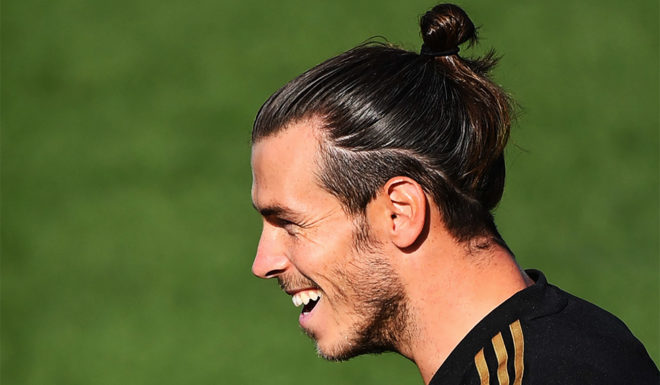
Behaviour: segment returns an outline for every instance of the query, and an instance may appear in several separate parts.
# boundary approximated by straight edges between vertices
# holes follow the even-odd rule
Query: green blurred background
[[[297,328],[297,311],[273,283],[253,278],[249,272],[260,230],[260,220],[250,204],[249,136],[254,115],[267,96],[298,73],[377,34],[414,51],[420,46],[416,19],[435,3],[428,1],[189,1],[121,0],[110,2],[74,0],[12,0],[2,2],[2,384],[287,384],[309,381],[315,384],[421,384],[415,365],[393,354],[363,357],[339,365],[316,358],[312,344]],[[658,362],[659,338],[658,2],[652,0],[623,3],[611,0],[523,2],[482,0],[461,3],[481,30],[482,42],[476,53],[493,46],[504,56],[495,76],[522,105],[508,153],[508,185],[496,217],[502,232],[524,267],[541,268],[552,282],[622,317]]]

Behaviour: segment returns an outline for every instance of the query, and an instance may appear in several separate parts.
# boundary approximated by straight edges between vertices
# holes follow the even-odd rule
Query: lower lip
[[[314,307],[311,312],[304,312],[306,313],[301,312],[299,316],[299,321],[300,325],[304,328],[309,325],[308,324],[312,316],[319,306],[321,301]]]

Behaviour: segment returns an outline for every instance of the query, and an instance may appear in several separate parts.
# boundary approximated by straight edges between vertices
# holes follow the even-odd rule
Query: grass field
[[[310,381],[315,384],[421,384],[414,365],[397,355],[369,356],[339,365],[316,359],[312,343],[297,329],[297,312],[273,282],[260,281],[249,274],[260,230],[260,221],[250,204],[249,136],[254,115],[268,95],[304,69],[378,34],[415,51],[421,45],[416,23],[418,16],[435,3],[424,1],[350,1],[316,2],[119,0],[115,2],[13,0],[2,2],[2,349],[2,384],[290,384]],[[508,153],[508,179],[505,196],[495,215],[501,230],[523,266],[542,269],[553,283],[618,315],[645,344],[657,364],[659,357],[659,276],[658,3],[652,0],[623,3],[610,0],[537,2],[476,0],[461,3],[481,28],[482,44],[474,53],[493,46],[504,56],[495,76],[522,105]]]

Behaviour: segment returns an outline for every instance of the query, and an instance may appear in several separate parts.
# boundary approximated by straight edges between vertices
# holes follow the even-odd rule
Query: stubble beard
[[[353,258],[342,268],[338,268],[333,272],[335,277],[342,277],[341,282],[337,282],[337,288],[343,287],[344,301],[352,305],[351,317],[356,321],[344,331],[344,340],[337,342],[331,347],[324,350],[317,344],[317,353],[324,359],[334,361],[344,361],[363,354],[399,351],[401,345],[408,343],[411,331],[411,320],[404,288],[396,273],[381,252],[377,241],[371,238],[366,220],[356,220],[356,229],[353,235]],[[314,339],[314,335],[308,331],[304,332]]]

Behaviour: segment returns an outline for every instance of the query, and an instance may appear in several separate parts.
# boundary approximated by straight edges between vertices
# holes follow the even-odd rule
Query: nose
[[[268,224],[264,224],[256,254],[252,267],[252,271],[255,276],[266,279],[269,278],[274,278],[280,275],[289,268],[290,262],[286,255],[284,245],[278,238],[277,232],[270,229]]]

